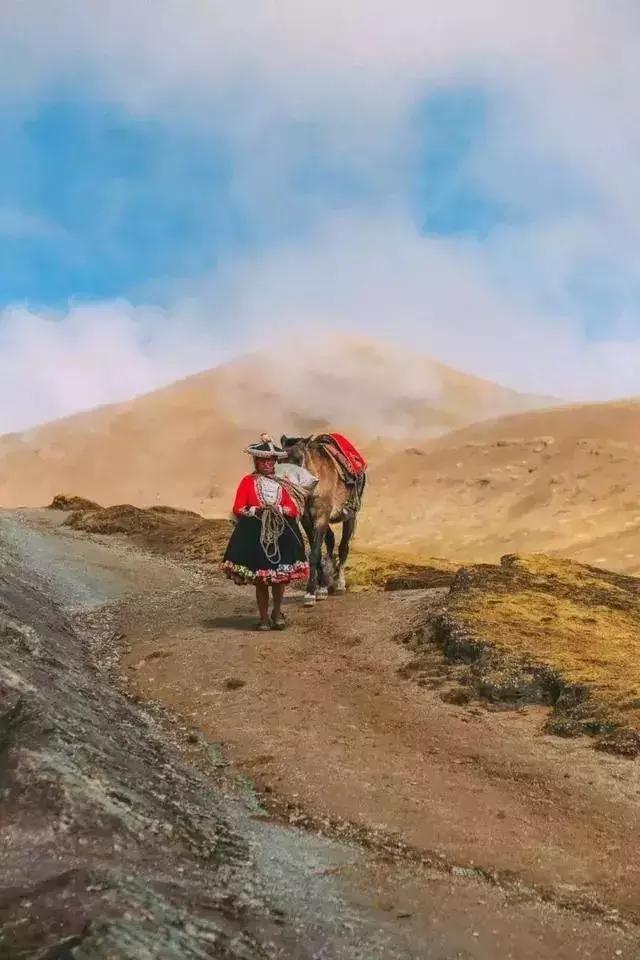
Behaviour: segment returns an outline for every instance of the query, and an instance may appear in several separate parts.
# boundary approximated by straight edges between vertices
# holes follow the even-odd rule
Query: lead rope
[[[269,561],[274,564],[279,565],[281,561],[281,557],[279,541],[285,529],[285,517],[272,506],[268,505],[263,508],[261,520],[261,527],[260,542],[266,556]]]
[[[279,477],[277,481],[283,489],[287,491],[293,500],[297,507],[299,516],[302,517],[304,513],[308,493],[300,486],[287,478]]]

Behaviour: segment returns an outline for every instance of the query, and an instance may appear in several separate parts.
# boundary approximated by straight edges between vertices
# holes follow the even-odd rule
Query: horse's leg
[[[314,606],[318,592],[318,582],[323,583],[321,566],[322,554],[322,547],[325,538],[327,526],[326,521],[321,521],[316,519],[311,539],[311,545],[309,561],[310,567],[310,573],[304,600],[304,606]]]
[[[326,521],[318,521],[318,529],[316,533],[319,537],[319,547],[317,553],[317,574],[318,578],[317,583],[316,598],[319,602],[328,599],[329,593],[328,587],[329,579],[323,561],[322,552],[322,548],[327,540],[333,538],[333,545],[335,548],[335,538],[331,531],[331,537],[329,537],[330,527]]]
[[[338,561],[336,569],[337,582],[336,585],[336,592],[342,594],[346,592],[345,568],[349,553],[350,544],[355,528],[355,519],[348,519],[343,522],[342,527],[342,534],[338,552]]]
[[[314,571],[311,555],[313,549],[315,532],[313,517],[307,508],[302,517],[301,522],[308,541],[309,549],[309,577],[307,583],[304,601],[304,606],[311,606],[315,604],[316,599],[317,575]]]
[[[324,569],[322,555],[318,567],[315,594],[313,594],[310,588],[311,584],[308,585],[307,594],[307,598],[309,601],[312,594],[318,599],[326,599],[328,595],[327,582],[327,577]],[[310,553],[313,546],[315,533],[313,516],[307,511],[303,517],[302,522],[310,547]],[[330,527],[327,527],[325,539],[328,549],[332,555],[335,548],[335,537]],[[310,568],[312,563],[310,559]]]
[[[301,523],[305,534],[307,538],[310,550],[313,542],[314,528],[313,520],[308,510],[305,510],[301,519]]]
[[[326,558],[322,562],[322,583],[318,593],[318,598],[321,593],[323,598],[333,591],[335,583],[335,549],[336,539],[332,527],[328,525],[325,536],[325,543],[327,550]]]
[[[327,548],[329,558],[333,562],[334,557],[335,543],[335,535],[333,530],[329,525],[326,530],[325,541]]]

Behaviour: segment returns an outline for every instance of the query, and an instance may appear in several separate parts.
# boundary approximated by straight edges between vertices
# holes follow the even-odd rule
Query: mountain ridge
[[[347,433],[366,447],[373,462],[403,441],[425,441],[482,416],[533,407],[540,399],[464,374],[431,360],[377,343],[335,338],[310,345],[259,351],[193,375],[130,400],[107,405],[0,437],[0,502],[7,506],[34,506],[49,502],[56,493],[82,491],[84,495],[103,503],[129,501],[142,505],[162,501],[190,507],[211,515],[223,510],[238,473],[246,468],[241,449],[262,430],[307,433],[335,428]]]

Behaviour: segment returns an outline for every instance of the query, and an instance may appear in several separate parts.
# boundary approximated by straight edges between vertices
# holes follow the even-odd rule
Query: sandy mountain
[[[361,340],[336,338],[330,343],[292,343],[270,353],[258,353],[202,373],[126,403],[104,407],[0,439],[0,504],[8,507],[46,504],[58,492],[78,493],[107,505],[124,501],[146,506],[161,502],[195,509],[210,516],[228,512],[233,487],[248,463],[240,450],[262,430],[303,434],[332,427],[342,430],[364,445],[372,464],[383,458],[399,444],[423,443],[445,432],[488,417],[530,408],[544,402],[462,373],[406,351]]]
[[[415,445],[374,465],[368,506],[359,531],[363,540],[380,547],[392,546],[461,560],[494,561],[505,552],[550,552],[611,569],[640,573],[640,400],[568,407],[526,413],[468,427],[426,444]]]
[[[212,516],[227,515],[234,485],[248,463],[241,450],[261,429],[303,434],[332,427],[343,430],[361,444],[371,464],[370,485],[359,529],[360,544],[464,561],[495,561],[502,553],[548,551],[621,571],[640,572],[640,402],[632,400],[618,403],[533,409],[546,401],[514,392],[401,350],[366,341],[340,339],[328,344],[292,344],[271,353],[258,353],[205,372],[123,404],[105,407],[0,439],[0,505],[41,505],[58,493],[77,493],[106,505],[127,502],[142,506],[166,502]]]

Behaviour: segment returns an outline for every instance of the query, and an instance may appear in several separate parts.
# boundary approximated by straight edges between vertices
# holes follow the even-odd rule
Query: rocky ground
[[[320,957],[325,958],[508,958],[639,957],[640,869],[632,840],[638,833],[640,784],[635,762],[595,752],[586,738],[560,740],[544,731],[548,710],[543,704],[510,711],[456,702],[450,693],[459,684],[436,644],[416,667],[416,652],[406,638],[441,614],[444,590],[362,594],[331,601],[308,614],[290,602],[290,629],[282,635],[253,633],[251,599],[193,560],[161,557],[119,540],[60,526],[66,514],[36,512],[0,515],[1,660],[0,823],[4,858],[0,899],[0,958]]]

